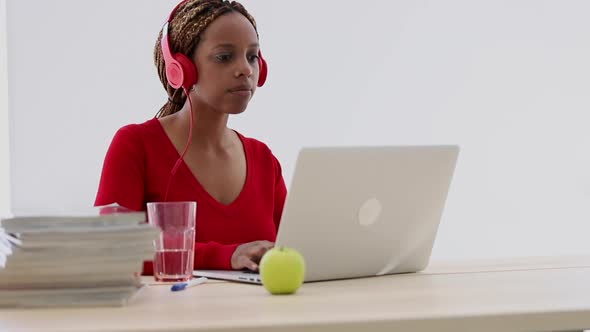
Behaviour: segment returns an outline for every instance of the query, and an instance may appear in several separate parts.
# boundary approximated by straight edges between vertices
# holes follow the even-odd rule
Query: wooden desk
[[[503,261],[492,261],[467,264],[433,262],[430,268],[421,273],[305,284],[295,296],[270,296],[261,286],[223,282],[212,282],[179,292],[170,292],[169,286],[146,286],[128,307],[118,308],[0,310],[0,331],[201,331],[272,331],[280,329],[284,331],[549,331],[582,330],[590,327],[590,257],[547,259],[540,258]]]

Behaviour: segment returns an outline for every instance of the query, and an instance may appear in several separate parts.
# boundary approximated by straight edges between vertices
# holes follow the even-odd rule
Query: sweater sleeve
[[[131,124],[118,130],[113,139],[106,154],[103,166],[97,194],[95,201],[95,206],[105,205],[115,203],[132,210],[140,211],[144,209],[145,152],[140,137],[135,133]]]
[[[282,171],[281,166],[278,160],[273,156],[273,160],[275,172],[275,182],[274,195],[275,193],[273,212],[273,217],[277,232],[279,228],[280,222],[282,215],[287,193],[287,191],[284,179],[282,175]]]
[[[232,270],[231,262],[231,258],[235,250],[239,244],[231,244],[227,245],[214,242],[209,242],[205,243],[195,243],[194,264],[194,269],[205,269],[228,270]]]

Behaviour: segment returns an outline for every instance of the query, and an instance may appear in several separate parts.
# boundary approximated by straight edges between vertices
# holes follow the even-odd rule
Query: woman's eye
[[[226,62],[230,60],[231,59],[231,55],[229,54],[219,54],[221,55],[216,55],[216,59],[220,62]]]
[[[249,60],[250,62],[254,62],[258,61],[258,57],[259,58],[257,54],[253,54],[255,55],[251,55],[249,56]]]

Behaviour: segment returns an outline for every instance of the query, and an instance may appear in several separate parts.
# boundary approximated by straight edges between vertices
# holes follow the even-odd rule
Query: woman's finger
[[[247,268],[253,271],[256,271],[258,268],[258,266],[250,257],[246,256],[241,256],[240,263],[240,268]]]

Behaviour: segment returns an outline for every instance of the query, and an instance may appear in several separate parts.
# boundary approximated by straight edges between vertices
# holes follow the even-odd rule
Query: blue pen
[[[180,291],[185,289],[189,287],[195,286],[203,283],[209,280],[205,277],[201,277],[199,278],[193,279],[187,282],[179,283],[175,284],[171,287],[171,291]]]

